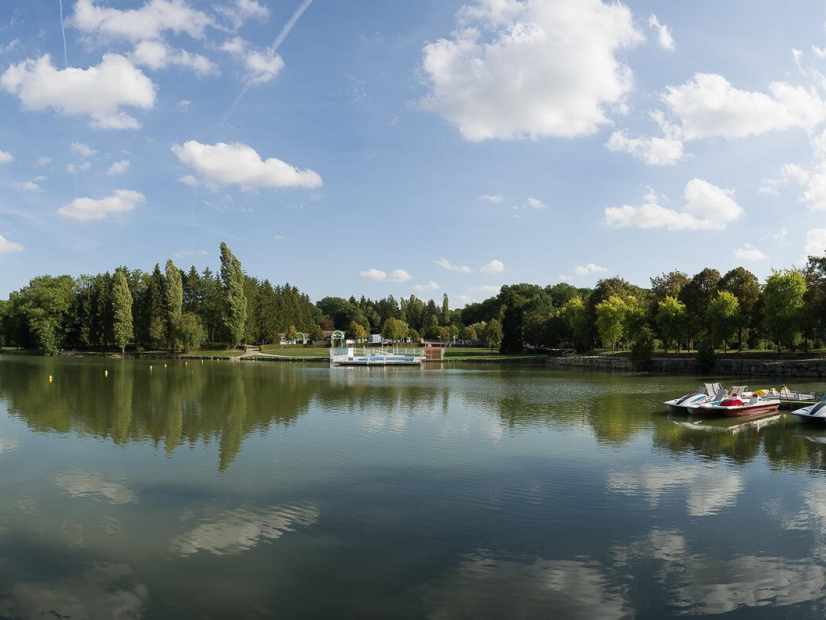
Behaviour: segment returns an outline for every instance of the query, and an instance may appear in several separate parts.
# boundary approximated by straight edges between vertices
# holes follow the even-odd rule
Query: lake
[[[51,359],[6,354],[0,363],[0,618],[502,618],[645,618],[713,614],[737,618],[823,618],[826,608],[826,430],[798,427],[787,414],[737,427],[724,421],[702,422],[666,414],[661,401],[695,390],[702,379],[551,371],[538,367],[458,365],[442,369],[360,369],[265,363]],[[797,382],[789,386],[823,391],[823,385]],[[773,387],[766,378],[736,383]]]

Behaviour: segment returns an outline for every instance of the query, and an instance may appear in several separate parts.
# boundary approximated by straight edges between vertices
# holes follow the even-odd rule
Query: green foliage
[[[167,342],[170,350],[174,352],[177,348],[177,337],[180,325],[183,302],[183,285],[181,273],[171,259],[167,261],[165,269],[164,292],[164,307],[166,314]]]
[[[525,305],[524,300],[517,296],[509,298],[509,303],[505,306],[505,310],[502,325],[502,337],[500,345],[500,353],[521,353],[524,349]]]
[[[397,341],[403,341],[407,336],[409,329],[408,325],[395,317],[391,317],[385,322],[381,332],[383,337],[388,340]]]
[[[689,315],[689,327],[690,337],[695,338],[699,336],[708,334],[709,324],[706,310],[718,291],[721,277],[717,270],[706,268],[695,275],[680,291],[679,298],[684,304]]]
[[[290,325],[286,332],[286,340],[291,343],[297,341],[299,336],[299,332],[294,325]]]
[[[598,332],[601,339],[605,342],[610,342],[613,353],[616,344],[623,336],[625,332],[625,322],[628,311],[628,305],[623,299],[616,295],[612,295],[607,299],[599,303],[596,307],[596,319]]]
[[[368,337],[369,333],[363,325],[356,321],[352,321],[346,332],[347,336],[352,339],[356,342],[362,342]]]
[[[697,371],[701,373],[708,373],[713,371],[716,365],[716,356],[713,345],[707,340],[702,340],[699,345],[696,356]]]
[[[312,341],[324,341],[324,332],[320,325],[316,324],[312,326],[312,327],[309,333],[309,336]]]
[[[639,332],[630,349],[630,359],[638,370],[649,370],[651,367],[655,344],[654,334],[652,330],[645,325]]]
[[[409,328],[407,338],[413,343],[417,343],[421,340],[421,336],[417,330],[413,328]]]
[[[37,346],[44,354],[55,355],[63,344],[63,340],[67,330],[65,320],[71,306],[74,281],[70,276],[40,276],[31,280],[28,286],[21,290],[21,308]]]
[[[591,332],[590,319],[586,306],[581,297],[575,297],[570,300],[561,308],[560,313],[562,319],[567,328],[569,336],[575,347],[581,351],[587,350],[591,347],[590,330]]]
[[[797,269],[775,271],[768,277],[763,292],[764,299],[763,310],[763,318],[765,327],[775,340],[780,351],[784,342],[791,350],[797,337],[803,329],[805,324],[805,302],[806,284],[803,274]]]
[[[498,319],[494,318],[489,321],[485,326],[482,336],[483,345],[489,348],[496,348],[500,346],[503,338],[503,329],[502,325]]]
[[[124,270],[118,269],[115,274],[112,291],[112,302],[114,318],[114,336],[116,345],[120,348],[123,353],[127,344],[134,338],[133,318],[132,312],[133,298],[126,277]]]
[[[707,308],[707,315],[710,326],[710,334],[713,344],[722,344],[726,350],[727,345],[742,323],[742,318],[739,301],[734,294],[728,291],[719,291]]]
[[[458,339],[465,341],[476,341],[478,338],[476,330],[473,326],[466,326],[461,328],[459,332]]]
[[[178,321],[177,339],[182,350],[187,352],[197,350],[205,340],[206,336],[206,332],[200,319],[195,313],[189,312],[183,312]]]
[[[241,344],[243,338],[247,316],[247,306],[244,291],[244,276],[240,262],[231,252],[223,241],[220,245],[221,263],[220,271],[223,288],[225,310],[224,319],[224,324],[228,331],[231,347],[236,347]]]
[[[669,344],[674,344],[675,349],[679,347],[679,342],[685,337],[688,325],[688,315],[685,305],[674,296],[669,295],[659,302],[656,317],[656,321],[662,335],[666,350]]]

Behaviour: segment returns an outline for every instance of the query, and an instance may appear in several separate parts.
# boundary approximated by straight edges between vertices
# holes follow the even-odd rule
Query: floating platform
[[[432,358],[429,348],[416,348],[402,349],[398,348],[388,349],[379,349],[348,347],[338,347],[330,349],[330,362],[332,366],[420,366],[423,362]]]

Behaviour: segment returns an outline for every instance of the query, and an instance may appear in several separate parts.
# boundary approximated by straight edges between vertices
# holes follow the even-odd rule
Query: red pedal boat
[[[781,402],[778,398],[765,398],[757,393],[743,394],[741,400],[741,394],[733,393],[718,403],[701,405],[698,409],[706,413],[716,413],[730,417],[745,416],[768,412],[779,409]]]

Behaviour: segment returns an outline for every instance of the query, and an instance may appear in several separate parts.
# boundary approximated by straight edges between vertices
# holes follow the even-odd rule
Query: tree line
[[[659,347],[669,350],[692,349],[702,345],[712,348],[757,348],[769,341],[780,349],[821,346],[826,325],[826,257],[810,257],[804,269],[775,270],[763,283],[742,266],[723,274],[709,267],[692,276],[676,270],[652,278],[649,288],[638,287],[618,277],[601,279],[593,288],[578,288],[566,283],[544,286],[525,283],[503,286],[496,296],[452,310],[446,293],[439,304],[412,296],[396,300],[392,295],[382,299],[326,297],[315,303],[291,284],[278,285],[246,275],[238,258],[222,242],[219,271],[180,270],[171,259],[149,271],[120,267],[110,274],[71,276],[39,276],[0,304],[0,344],[56,354],[60,349],[107,350],[119,349],[191,351],[203,346],[237,347],[241,344],[268,344],[297,339],[300,331],[316,342],[333,330],[341,330],[358,342],[377,332],[394,341],[427,339],[478,344],[510,353],[532,348],[569,348],[581,351],[622,347],[643,352]]]

